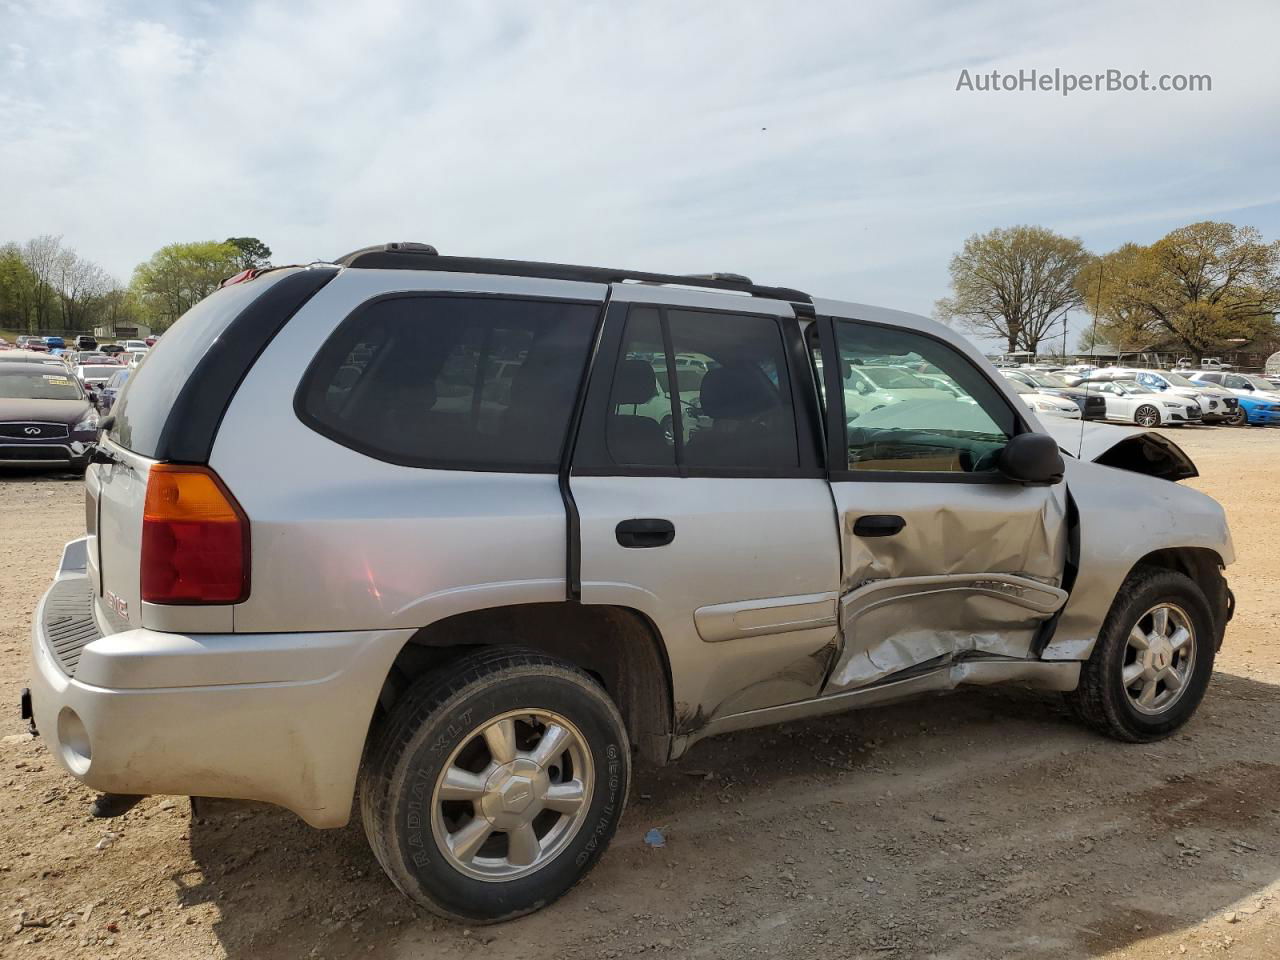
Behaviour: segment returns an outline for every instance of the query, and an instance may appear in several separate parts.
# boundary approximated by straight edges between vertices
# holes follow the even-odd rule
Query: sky
[[[52,233],[126,282],[135,264],[166,243],[252,235],[268,243],[278,264],[330,258],[387,239],[431,242],[446,254],[534,259],[672,272],[731,271],[813,293],[929,314],[948,286],[948,261],[969,234],[1021,223],[1041,224],[1104,252],[1126,241],[1150,242],[1177,226],[1203,219],[1230,220],[1280,240],[1280,74],[1275,55],[1280,3],[1266,2],[802,3],[572,2],[148,2],[144,0],[0,0],[0,242]],[[1070,71],[1210,75],[1211,92],[957,91],[962,74]]]

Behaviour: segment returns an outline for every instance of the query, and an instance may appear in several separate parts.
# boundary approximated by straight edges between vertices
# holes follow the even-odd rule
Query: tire
[[[594,680],[573,666],[538,653],[508,648],[484,648],[418,680],[407,690],[373,734],[360,775],[361,814],[370,846],[391,881],[410,899],[443,917],[471,924],[495,923],[535,911],[559,898],[591,869],[607,847],[624,809],[630,778],[630,750],[623,721],[614,703]],[[564,735],[563,746],[538,766],[537,750],[554,723]],[[501,766],[482,729],[506,725],[506,734],[496,738],[514,758]],[[440,797],[446,767],[460,779],[448,789],[466,791],[467,800]],[[547,806],[572,804],[575,782],[581,786],[579,803],[569,813]],[[488,836],[472,851],[466,837]],[[516,836],[533,837],[518,852]],[[463,833],[472,823],[490,827]]]
[[[1160,425],[1161,421],[1159,410],[1155,407],[1149,404],[1144,404],[1135,410],[1134,421],[1139,425],[1148,428],[1152,428]]]
[[[1200,704],[1212,674],[1217,634],[1210,606],[1199,586],[1184,574],[1157,568],[1138,568],[1119,589],[1090,659],[1083,664],[1078,688],[1066,696],[1078,719],[1101,733],[1127,742],[1148,742],[1165,738],[1188,721]],[[1166,632],[1176,635],[1178,627],[1190,631],[1189,663],[1186,643],[1162,662],[1161,655],[1167,652],[1146,638],[1149,647],[1142,651],[1134,649],[1133,630],[1152,635],[1151,610],[1166,608]],[[1170,691],[1170,679],[1154,683],[1155,699],[1145,707],[1138,705],[1154,672],[1166,662],[1170,671],[1180,674],[1180,684],[1173,698],[1161,703]],[[1126,687],[1126,671],[1144,666],[1137,659],[1145,655],[1148,667]]]
[[[1239,405],[1236,413],[1229,421],[1232,425],[1239,426],[1249,426],[1250,422],[1248,412],[1243,405]]]

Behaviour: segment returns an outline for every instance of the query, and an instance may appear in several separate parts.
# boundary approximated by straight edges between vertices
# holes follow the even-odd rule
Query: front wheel
[[[1248,413],[1243,405],[1239,405],[1232,414],[1228,421],[1231,426],[1245,426],[1249,425],[1249,418]]]
[[[1160,423],[1160,414],[1157,408],[1148,404],[1144,404],[1135,411],[1135,422],[1139,425],[1148,428],[1157,427]]]
[[[1181,573],[1155,568],[1141,568],[1129,577],[1118,593],[1089,660],[1083,664],[1078,688],[1066,696],[1078,718],[1108,736],[1131,742],[1146,742],[1165,738],[1188,721],[1201,702],[1211,676],[1215,654],[1216,632],[1209,604],[1197,583]]]
[[[591,869],[610,841],[623,810],[630,776],[630,751],[623,722],[613,702],[594,680],[570,665],[538,653],[491,647],[421,679],[397,702],[378,730],[361,772],[361,811],[366,833],[376,857],[397,887],[414,901],[442,916],[469,923],[497,922],[534,911],[560,897]]]

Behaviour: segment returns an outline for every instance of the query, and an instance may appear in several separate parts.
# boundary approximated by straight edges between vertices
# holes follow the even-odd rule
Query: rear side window
[[[113,408],[114,419],[106,433],[110,439],[144,457],[157,458],[162,433],[177,399],[193,370],[236,317],[255,300],[290,272],[281,270],[246,283],[235,284],[218,290],[195,305],[179,318],[149,352],[146,363],[137,367]]]
[[[414,295],[382,299],[367,304],[342,323],[320,351],[299,388],[295,409],[302,420],[316,431],[345,446],[378,459],[409,466],[481,470],[552,471],[556,470],[598,317],[598,304],[483,297]]]

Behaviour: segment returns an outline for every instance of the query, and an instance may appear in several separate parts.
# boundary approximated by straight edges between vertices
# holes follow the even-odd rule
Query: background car
[[[126,351],[139,350],[147,350],[149,346],[145,340],[137,339],[127,339],[119,342]]]
[[[1280,403],[1280,391],[1270,381],[1259,376],[1231,372],[1209,371],[1201,371],[1189,376],[1193,382],[1219,385],[1241,398],[1253,397],[1275,403]]]
[[[1137,368],[1108,368],[1103,370],[1098,370],[1086,377],[1086,381],[1119,380],[1135,380],[1141,385],[1154,392],[1175,395],[1199,404],[1204,422],[1232,422],[1237,415],[1238,404],[1235,395],[1225,389],[1206,383],[1196,383],[1177,372]]]
[[[63,465],[82,470],[87,466],[97,441],[98,415],[96,405],[80,382],[65,369],[61,371],[41,362],[0,364],[0,465],[41,466]]]
[[[87,387],[94,389],[99,389],[117,373],[121,370],[121,365],[114,363],[99,364],[95,363],[88,364],[78,364],[74,369],[75,376]]]
[[[63,337],[55,335],[51,335],[43,338],[45,344],[51,351],[55,349],[65,349],[66,345]]]
[[[1038,413],[1078,420],[1082,417],[1080,408],[1072,399],[1055,395],[1039,393],[1032,388],[1015,379],[1010,379],[1010,385],[1019,396],[1023,403]]]
[[[119,394],[132,373],[132,368],[120,365],[116,371],[104,384],[98,392],[99,410],[104,415],[111,410]]]
[[[1021,383],[1039,393],[1071,399],[1079,408],[1084,420],[1100,420],[1106,418],[1106,406],[1104,401],[1096,395],[1072,385],[1060,375],[1028,368],[1000,369],[1001,374],[1008,380]]]
[[[0,356],[0,362],[7,363],[28,363],[33,362],[65,368],[65,364],[58,358],[54,357],[47,353],[23,348],[9,351]]]
[[[1107,419],[1128,421],[1149,428],[1161,425],[1173,425],[1201,421],[1202,413],[1198,404],[1185,398],[1159,394],[1133,380],[1113,380],[1095,381],[1085,381],[1090,392],[1096,392],[1104,397],[1107,409]]]
[[[1244,395],[1237,398],[1238,404],[1238,425],[1269,425],[1280,424],[1280,402],[1268,396],[1260,394]]]
[[[104,344],[99,346],[100,352],[114,356],[125,352],[125,347],[119,344]]]
[[[98,343],[97,339],[91,335],[78,335],[75,339],[75,345],[78,350],[96,350]]]

